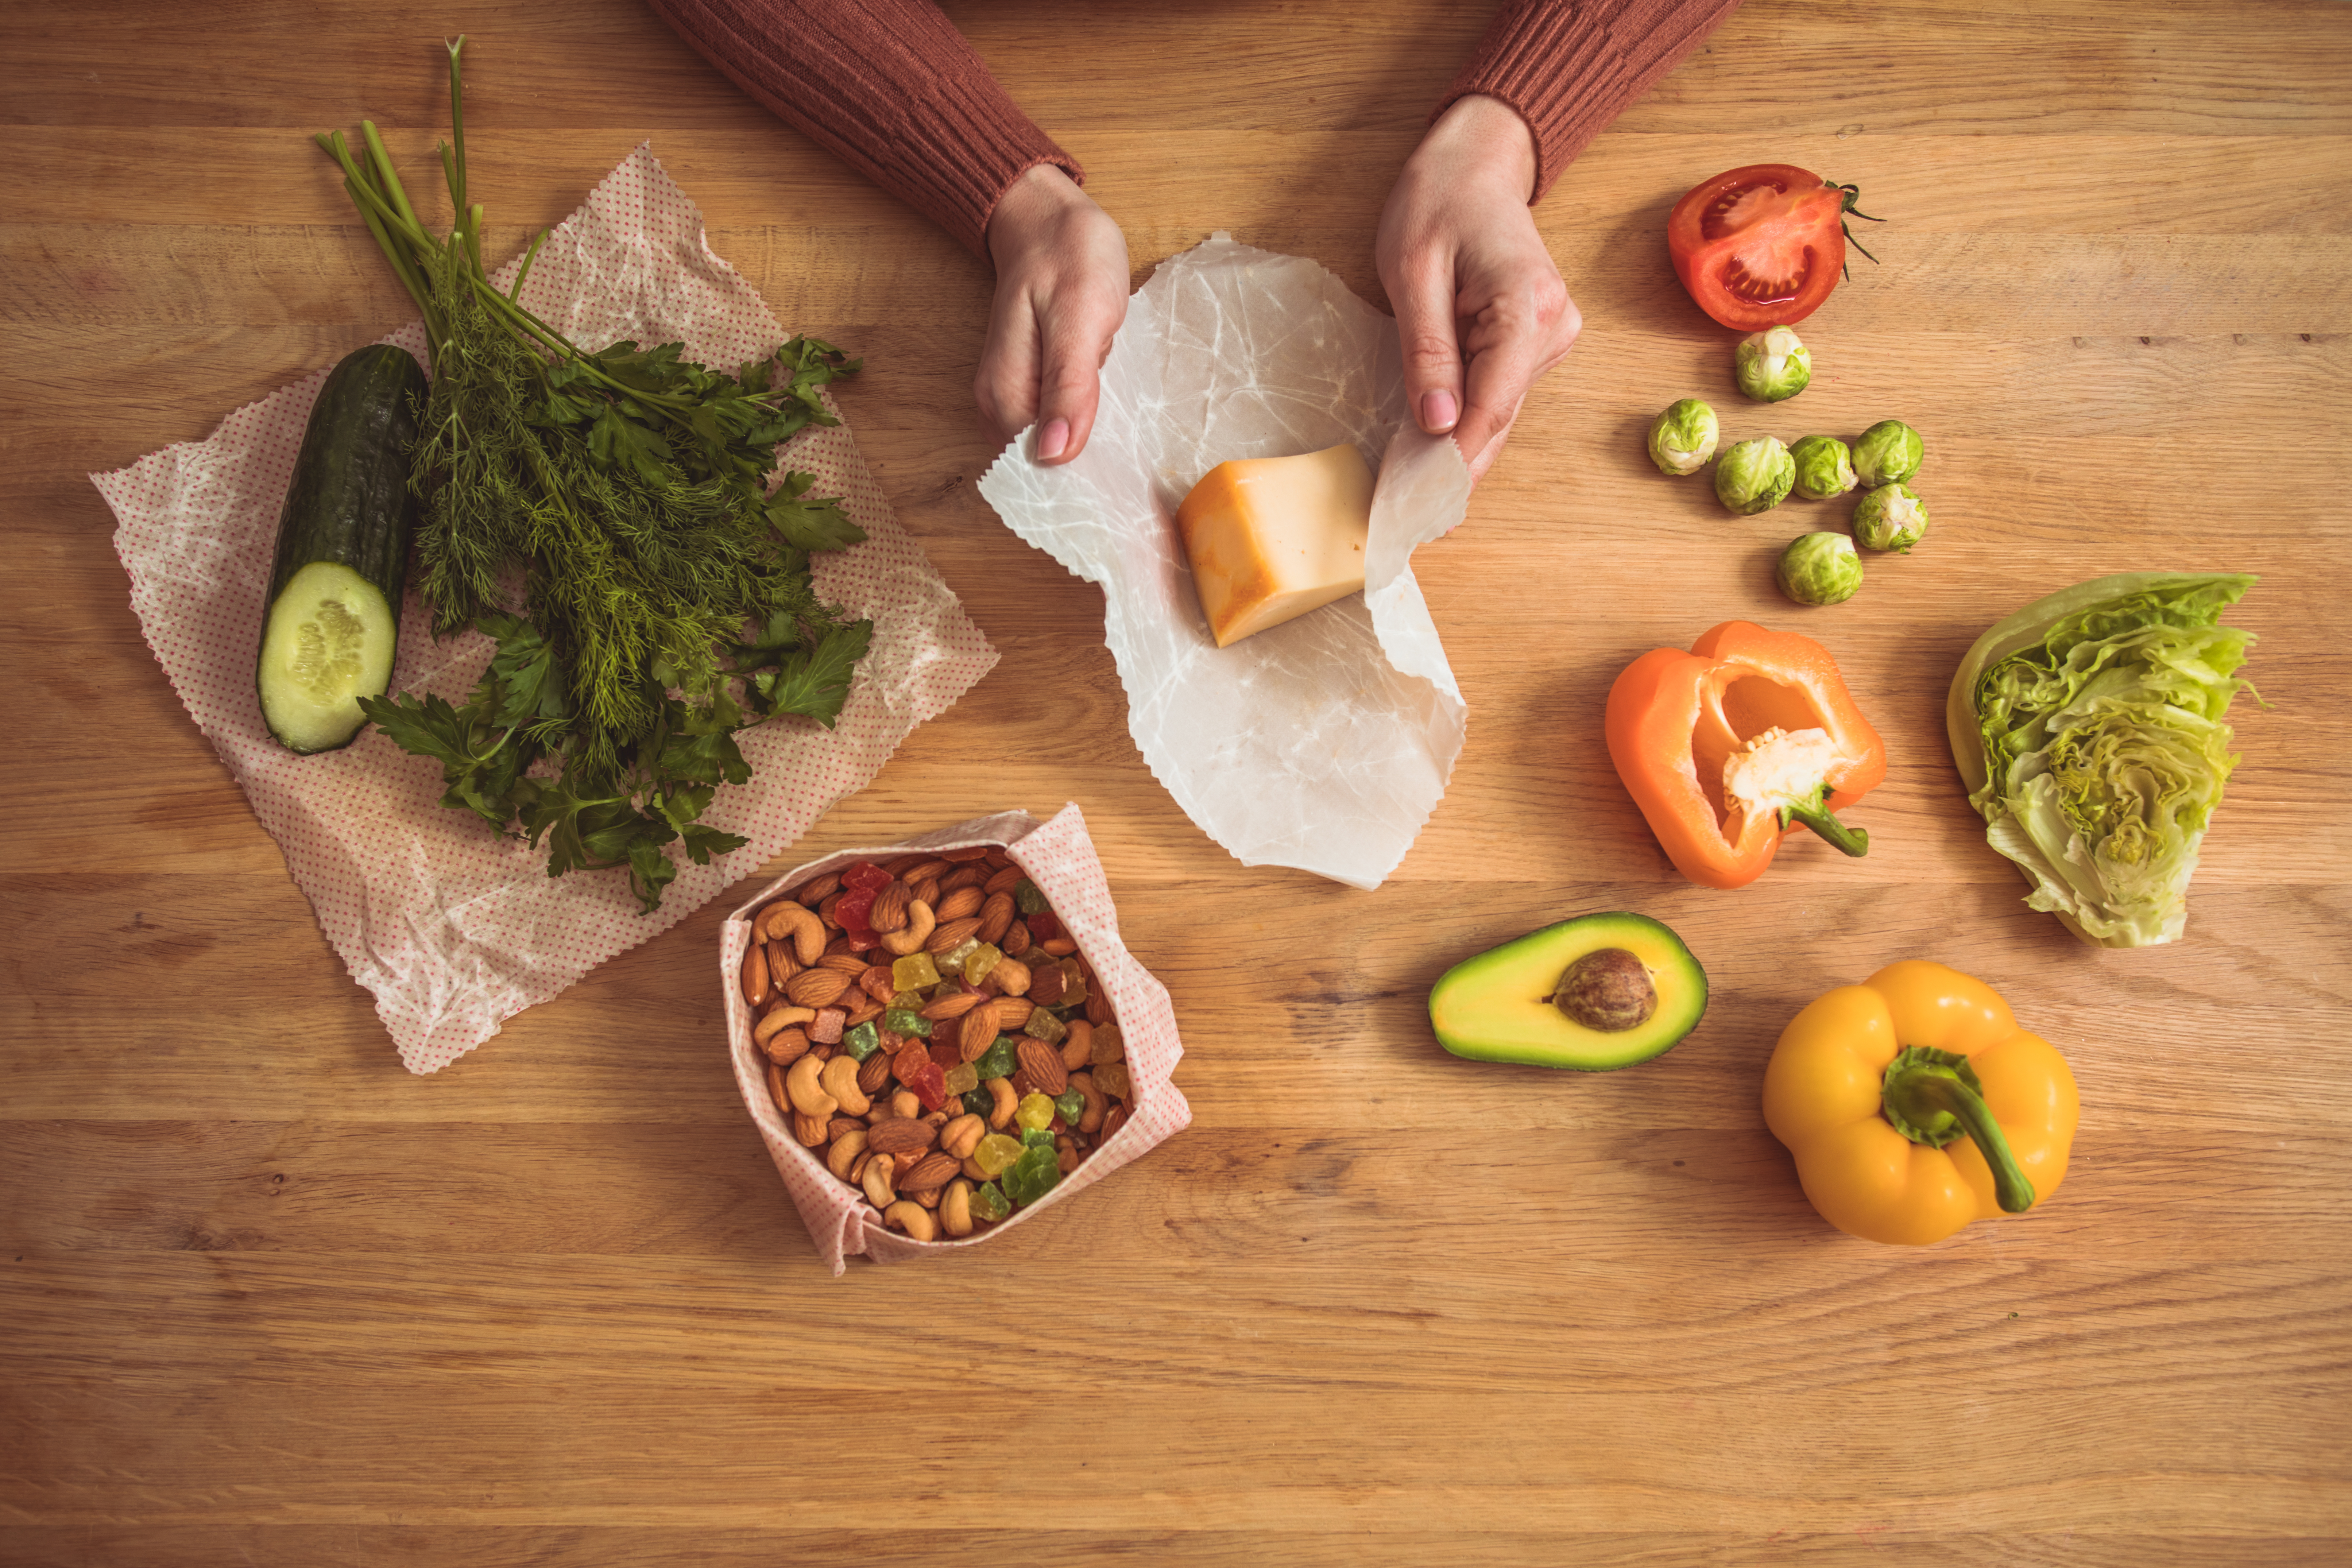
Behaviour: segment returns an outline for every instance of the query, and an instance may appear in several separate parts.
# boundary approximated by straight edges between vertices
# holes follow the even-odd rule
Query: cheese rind
[[[1177,521],[1210,631],[1220,648],[1362,589],[1373,479],[1356,446],[1343,444],[1320,452],[1288,458],[1232,460],[1219,465],[1195,485],[1178,509]]]

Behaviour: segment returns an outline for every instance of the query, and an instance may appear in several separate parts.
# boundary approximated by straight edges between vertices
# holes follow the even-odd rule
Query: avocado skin
[[[1613,1070],[1650,1059],[1672,1047],[1696,1027],[1705,1012],[1707,981],[1703,968],[1673,930],[1643,915],[1620,911],[1582,916],[1546,927],[1465,961],[1442,975],[1430,993],[1429,1009],[1433,1031],[1444,1048],[1461,1058],[1585,1071]],[[1559,1011],[1549,1000],[1564,970],[1584,953],[1606,948],[1623,948],[1641,958],[1658,991],[1658,1006],[1651,1018],[1633,1029],[1612,1033],[1585,1028]]]

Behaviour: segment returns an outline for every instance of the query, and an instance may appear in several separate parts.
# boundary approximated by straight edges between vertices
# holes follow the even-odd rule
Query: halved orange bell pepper
[[[1745,886],[1766,870],[1792,822],[1801,822],[1852,856],[1865,852],[1868,834],[1838,822],[1832,813],[1853,804],[1885,779],[1886,755],[1880,736],[1857,710],[1828,651],[1807,637],[1732,620],[1710,629],[1686,652],[1667,647],[1644,654],[1622,672],[1608,698],[1605,731],[1610,752],[1622,781],[1675,866],[1696,883],[1727,889]]]

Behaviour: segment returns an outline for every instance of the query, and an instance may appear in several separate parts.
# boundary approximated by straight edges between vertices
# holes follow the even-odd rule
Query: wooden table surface
[[[2352,839],[2344,801],[2352,355],[2352,5],[1756,1],[1591,148],[1536,212],[1587,322],[1456,531],[1414,563],[1473,715],[1450,791],[1397,873],[1375,893],[1236,864],[1178,811],[1134,752],[1095,591],[1008,534],[973,488],[994,450],[968,398],[992,279],[944,237],[768,119],[635,4],[78,0],[7,8],[0,121],[5,856],[0,856],[0,1558],[12,1563],[2340,1563],[2352,1540]],[[822,821],[793,858],[1006,808],[1085,807],[1134,952],[1174,994],[1194,1127],[1002,1242],[936,1264],[826,1274],[751,1129],[727,1069],[712,960],[723,903],[603,967],[437,1077],[412,1078],[139,636],[105,506],[84,477],[180,440],[404,321],[410,310],[307,136],[374,117],[421,188],[446,112],[439,37],[469,32],[469,144],[503,257],[646,137],[782,319],[867,356],[842,401],[885,491],[1003,657],[997,670]],[[1086,164],[1143,274],[1213,230],[1322,261],[1376,302],[1373,225],[1391,176],[1491,5],[954,5],[1015,98]],[[1946,681],[1979,630],[2047,590],[2131,567],[2259,572],[2233,620],[2259,633],[2233,777],[2174,947],[2097,952],[2031,910],[1957,787],[1941,728]],[[1985,977],[2072,1059],[2084,1106],[2072,1173],[2046,1208],[1914,1251],[1849,1239],[1816,1218],[1758,1111],[1761,1069],[1781,1026],[1818,992],[1914,955]],[[1665,864],[1601,751],[1602,695],[1630,658],[1740,616],[1824,639],[1892,750],[1862,863],[1801,844],[1747,890],[1698,889]],[[1713,980],[1704,1025],[1659,1061],[1591,1078],[1458,1062],[1433,1043],[1423,998],[1451,963],[1543,922],[1639,909],[1681,931]],[[1736,521],[1643,458],[1648,417],[1696,392],[1746,434],[1908,420],[1926,433],[1935,532],[1842,608],[1799,611],[1771,589],[1775,547],[1826,509]],[[1728,385],[1729,343],[1674,282],[1661,232],[1675,196],[1722,167],[1785,160],[1862,184],[1876,253],[1804,330],[1821,370],[1799,403],[1759,410]]]

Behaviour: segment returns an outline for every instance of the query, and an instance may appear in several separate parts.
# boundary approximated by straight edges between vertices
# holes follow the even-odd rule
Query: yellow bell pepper
[[[1766,1070],[1763,1102],[1767,1125],[1794,1154],[1802,1188],[1820,1214],[1843,1231],[1885,1244],[1925,1245],[1942,1240],[1976,1219],[2026,1210],[2058,1188],[2080,1115],[2077,1087],[2062,1056],[2040,1037],[2020,1030],[2007,1004],[1984,984],[1937,963],[1909,960],[1884,968],[1862,984],[1839,987],[1809,1005],[1783,1031]]]

